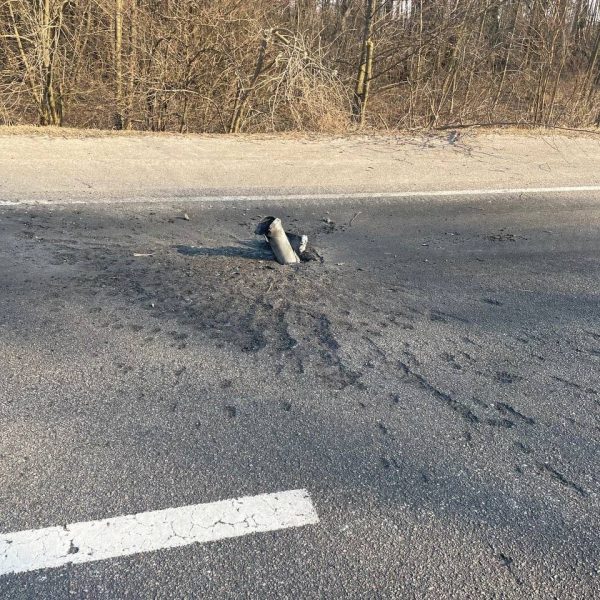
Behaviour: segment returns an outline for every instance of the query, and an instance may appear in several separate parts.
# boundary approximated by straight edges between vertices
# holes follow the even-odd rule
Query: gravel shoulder
[[[332,137],[248,136],[103,135],[78,137],[24,133],[12,134],[0,129],[0,200],[8,201],[21,199],[55,201],[110,198],[180,196],[219,194],[354,193],[591,185],[600,184],[600,136],[543,134],[529,132],[489,133],[463,132],[454,144],[448,134]]]

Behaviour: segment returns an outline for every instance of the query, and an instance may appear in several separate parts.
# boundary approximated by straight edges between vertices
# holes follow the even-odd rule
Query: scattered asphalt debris
[[[497,233],[491,234],[486,236],[486,239],[496,242],[505,242],[507,241],[512,242],[516,242],[516,237],[514,234],[506,232],[502,229]]]

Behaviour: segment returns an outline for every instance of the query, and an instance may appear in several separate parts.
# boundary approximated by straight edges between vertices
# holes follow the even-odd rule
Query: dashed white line
[[[0,576],[94,561],[242,536],[253,533],[272,531],[318,523],[319,519],[307,490],[300,489],[160,510],[54,527],[0,534]]]
[[[159,202],[208,203],[260,202],[261,201],[277,202],[321,200],[401,199],[412,198],[466,196],[489,196],[565,193],[600,192],[600,185],[581,185],[577,186],[545,187],[447,190],[433,190],[386,192],[320,193],[295,194],[229,195],[170,196],[166,192],[164,197],[153,197],[149,196],[118,198],[98,198],[63,200],[44,200],[40,199],[14,200],[0,200],[0,206],[42,205],[59,206],[64,205],[109,204],[130,204]]]

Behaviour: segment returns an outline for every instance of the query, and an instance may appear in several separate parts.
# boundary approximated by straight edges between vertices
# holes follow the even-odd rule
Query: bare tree
[[[359,127],[405,128],[458,126],[473,123],[515,123],[585,127],[600,122],[600,0],[252,0],[0,0],[0,122],[157,130],[223,132],[289,130],[333,131]]]
[[[371,79],[373,74],[373,58],[374,52],[373,29],[373,22],[378,11],[379,5],[378,0],[365,0],[363,34],[362,45],[357,77],[354,94],[353,111],[353,116],[361,127],[364,123],[367,103]],[[387,6],[389,13],[389,2]]]

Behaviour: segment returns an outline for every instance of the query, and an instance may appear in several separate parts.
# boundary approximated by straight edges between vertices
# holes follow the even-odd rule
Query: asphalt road
[[[310,201],[265,205],[257,202],[199,203],[170,199],[130,205],[0,206],[0,534],[299,488],[309,491],[320,521],[308,526],[87,563],[0,577],[0,599],[120,598],[597,598],[600,594],[600,199],[596,193],[554,195]],[[308,234],[325,261],[280,268],[252,232],[259,217],[279,215],[289,227]]]

